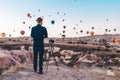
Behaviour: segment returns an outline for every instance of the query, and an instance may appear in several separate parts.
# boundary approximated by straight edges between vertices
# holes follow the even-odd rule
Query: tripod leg
[[[53,54],[55,64],[56,64],[58,72],[59,70],[58,64],[55,58],[55,55]]]
[[[46,71],[47,74],[48,69],[50,56],[48,54],[47,58],[48,56],[45,67]]]

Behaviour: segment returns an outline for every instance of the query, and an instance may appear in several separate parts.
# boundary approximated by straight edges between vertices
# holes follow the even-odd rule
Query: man
[[[43,60],[44,48],[44,38],[47,38],[48,36],[46,28],[42,26],[43,22],[43,19],[39,17],[40,18],[37,18],[36,22],[37,20],[37,25],[32,28],[31,32],[31,36],[33,39],[33,47],[34,57],[34,61],[32,62],[34,62],[33,66],[34,68],[34,72],[37,72],[37,65],[38,53],[39,55],[39,74],[42,74],[43,72],[43,66],[42,68],[43,64]]]

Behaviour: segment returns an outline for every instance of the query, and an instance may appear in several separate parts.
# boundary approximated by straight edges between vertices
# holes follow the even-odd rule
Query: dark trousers
[[[34,45],[33,49],[34,53],[34,58],[33,62],[34,62],[33,66],[35,71],[37,71],[37,64],[39,60],[39,71],[42,71],[43,69],[42,65],[43,67],[43,58],[44,50],[44,46],[40,47],[35,47]],[[39,58],[38,60],[38,56],[39,54]]]

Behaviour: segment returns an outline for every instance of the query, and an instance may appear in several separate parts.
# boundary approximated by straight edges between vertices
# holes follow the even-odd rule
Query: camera
[[[49,41],[50,44],[53,44],[54,42],[53,38],[52,40],[51,38]]]

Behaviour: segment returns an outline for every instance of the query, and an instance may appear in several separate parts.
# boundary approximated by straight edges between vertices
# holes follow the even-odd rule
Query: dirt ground
[[[107,69],[94,67],[89,68],[85,67],[74,68],[70,68],[64,65],[60,65],[59,68],[60,70],[58,71],[55,65],[49,65],[48,71],[47,74],[45,68],[44,70],[44,74],[40,75],[41,74],[35,73],[33,71],[32,65],[33,67],[32,63],[31,65],[29,65],[24,68],[19,69],[13,72],[6,74],[8,75],[3,75],[0,80],[120,80],[120,78],[118,74],[114,72],[116,74],[114,75],[108,75],[107,71],[108,73],[108,70]]]

